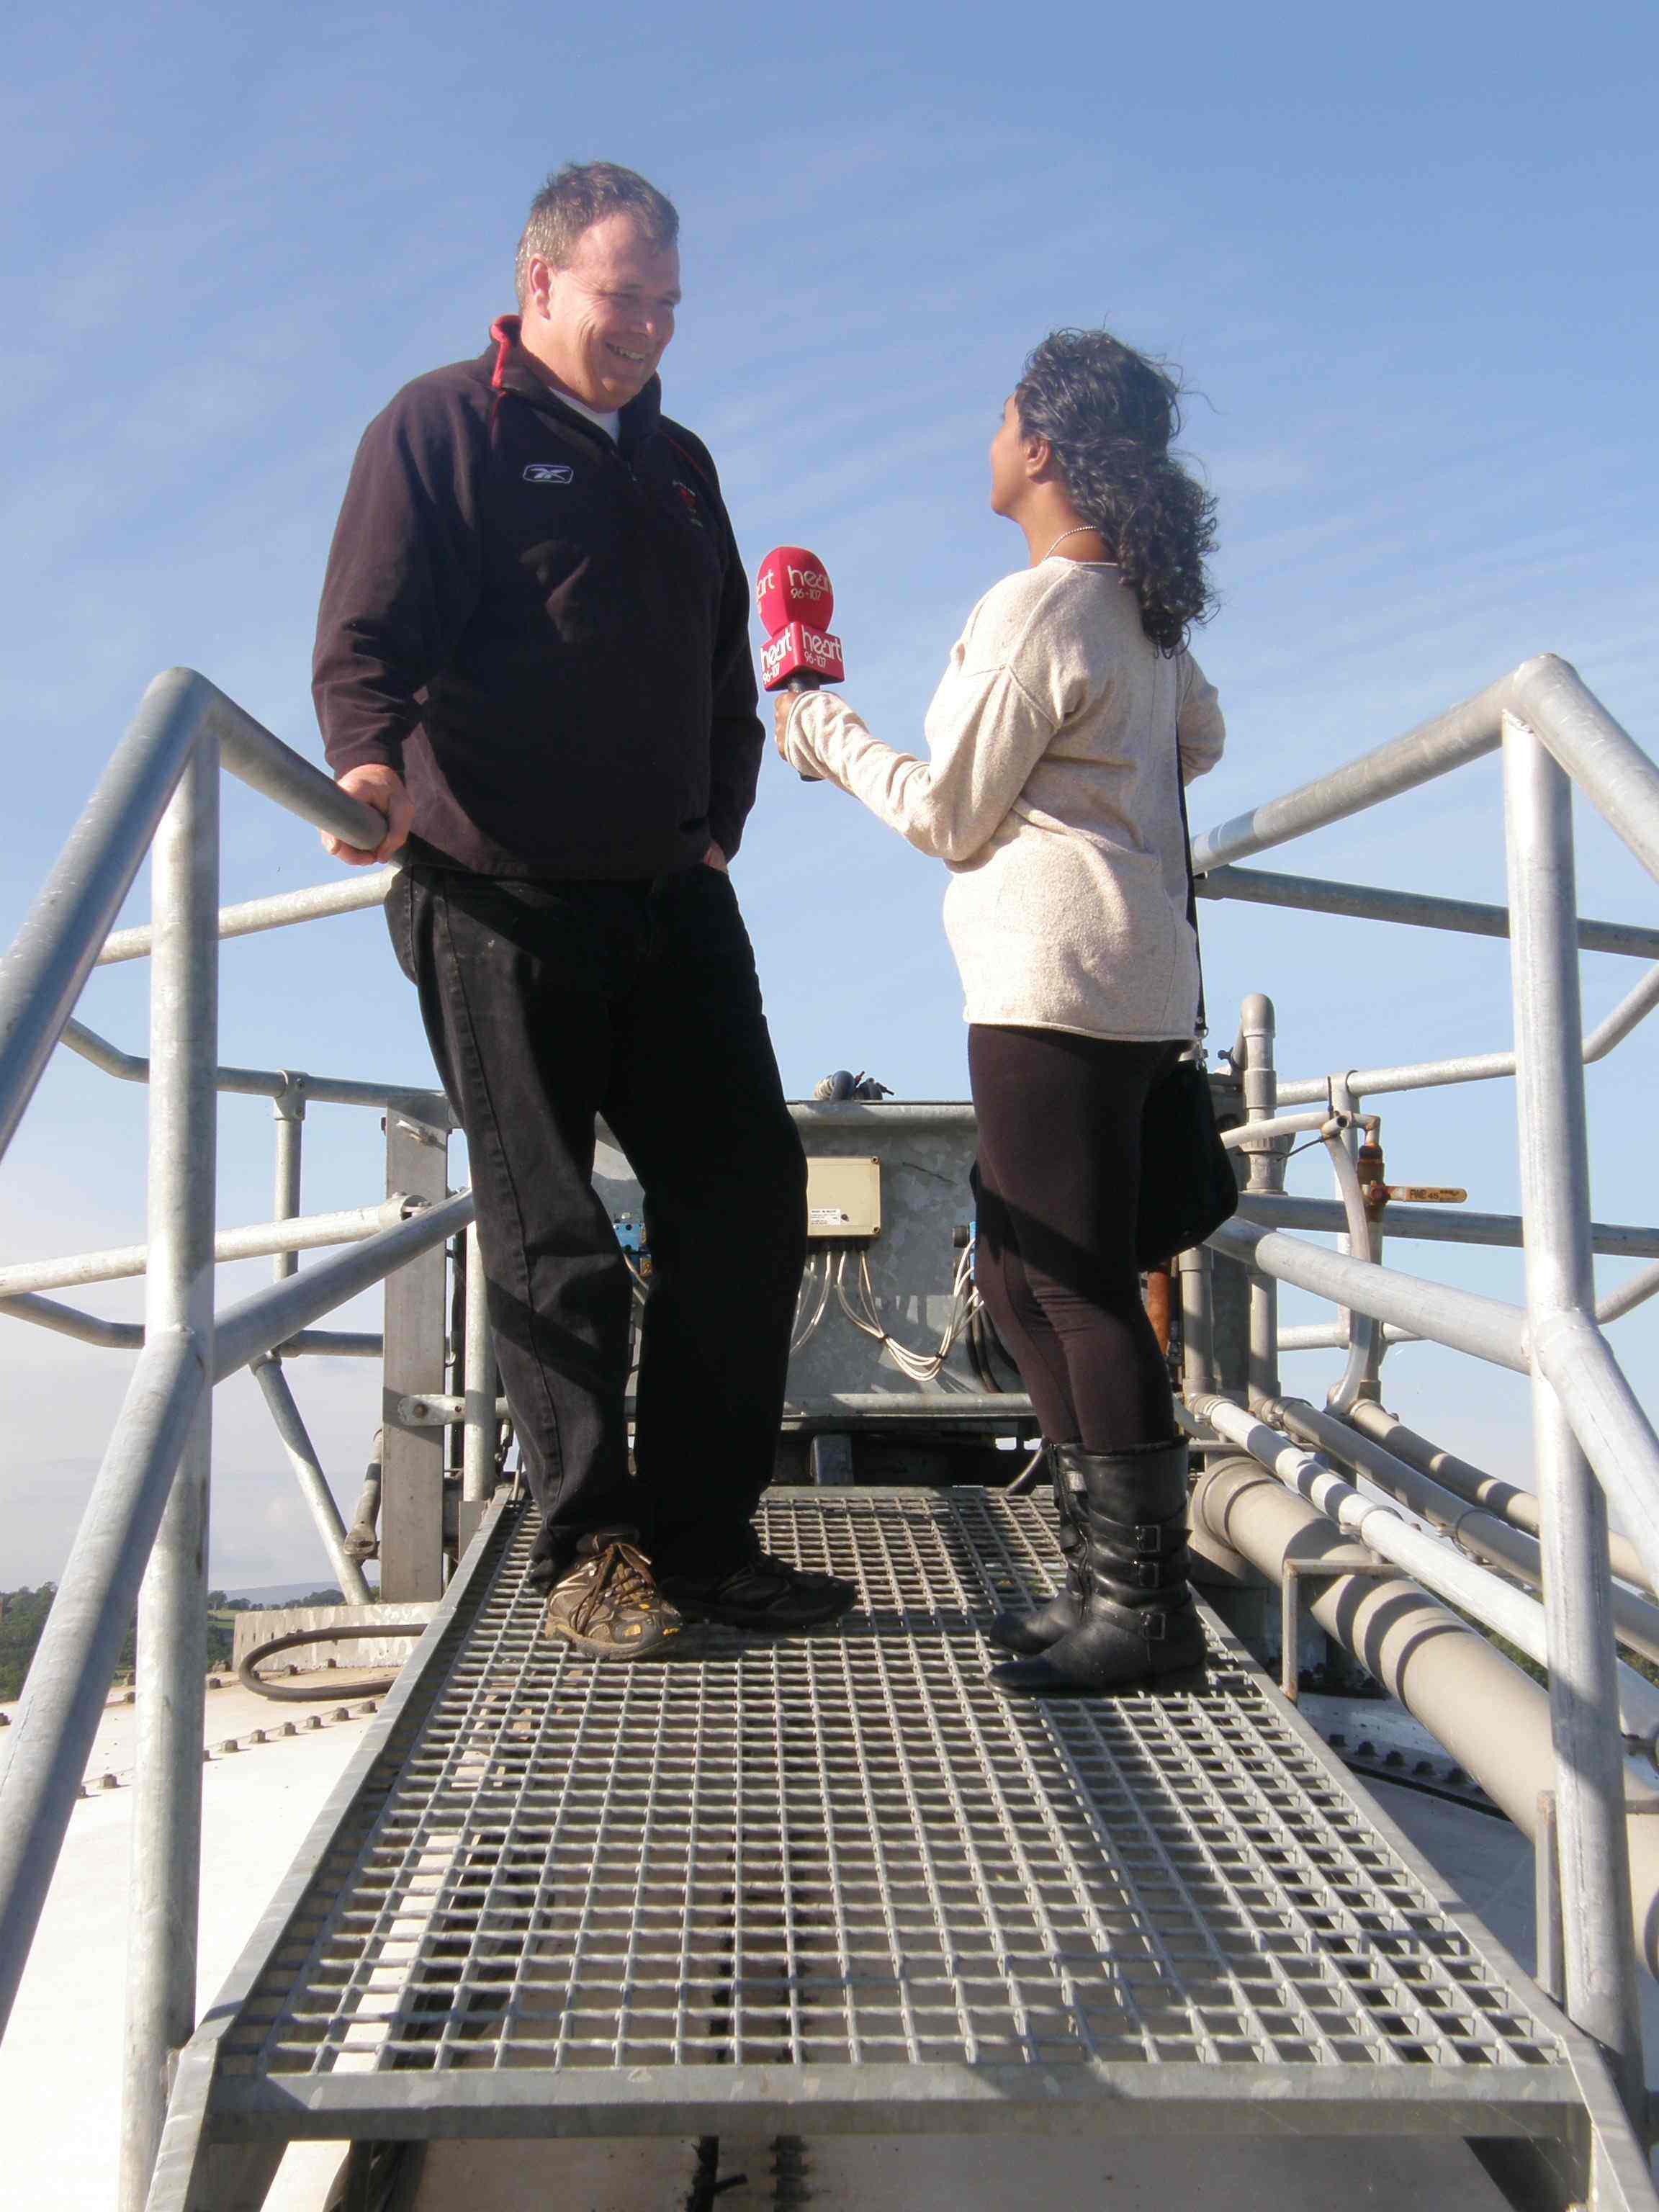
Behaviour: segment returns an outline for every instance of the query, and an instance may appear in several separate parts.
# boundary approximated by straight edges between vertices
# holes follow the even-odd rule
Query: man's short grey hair
[[[639,173],[617,164],[599,161],[566,165],[552,174],[533,200],[516,255],[516,291],[521,307],[527,301],[530,262],[539,256],[557,270],[569,266],[581,235],[594,224],[617,214],[628,214],[651,246],[663,252],[677,244],[680,219],[672,202]]]

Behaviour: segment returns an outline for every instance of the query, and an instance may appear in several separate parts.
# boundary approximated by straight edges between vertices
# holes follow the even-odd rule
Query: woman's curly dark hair
[[[1085,521],[1101,533],[1139,599],[1144,631],[1166,656],[1182,650],[1192,626],[1206,619],[1215,601],[1204,562],[1215,541],[1215,501],[1170,453],[1170,445],[1181,428],[1180,385],[1170,372],[1103,331],[1066,329],[1053,332],[1029,355],[1014,396],[1024,433],[1048,441],[1073,501]]]

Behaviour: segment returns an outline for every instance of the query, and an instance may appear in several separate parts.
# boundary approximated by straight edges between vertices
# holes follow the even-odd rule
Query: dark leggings
[[[969,1079],[979,1125],[977,1281],[995,1325],[1018,1365],[1048,1438],[1103,1454],[1165,1443],[1176,1434],[1168,1371],[1143,1304],[1134,1247],[1143,1109],[1150,1086],[1180,1057],[1181,1043],[1120,1042],[1052,1030],[974,1024],[969,1030]]]

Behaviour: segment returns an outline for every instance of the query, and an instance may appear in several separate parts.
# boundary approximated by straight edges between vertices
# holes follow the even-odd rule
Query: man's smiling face
[[[595,223],[580,235],[568,265],[558,270],[539,257],[531,262],[523,327],[525,344],[571,394],[595,410],[617,410],[636,396],[653,375],[674,332],[675,312],[680,298],[678,251],[652,245],[628,214],[617,213]]]

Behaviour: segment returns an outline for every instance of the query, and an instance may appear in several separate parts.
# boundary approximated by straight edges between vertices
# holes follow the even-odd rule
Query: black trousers
[[[542,1524],[532,1578],[550,1583],[586,1532],[633,1529],[661,1571],[708,1574],[743,1555],[749,1521],[772,1472],[805,1239],[805,1163],[769,1042],[750,944],[728,878],[700,865],[648,883],[508,881],[416,866],[404,870],[387,898],[388,921],[399,963],[419,989],[425,1024],[444,1085],[467,1136],[497,1360]],[[598,1115],[603,1115],[641,1182],[653,1270],[642,1323],[633,1471],[624,1425],[633,1286],[612,1225],[591,1183]]]
[[[1182,1044],[1111,1042],[1055,1030],[973,1024],[969,1030],[969,1075],[979,1127],[976,1282],[1031,1396],[1046,1437],[1104,1454],[1170,1441],[1176,1432],[1169,1375],[1141,1296],[1135,1245],[1142,1114],[1150,1086],[1177,1060]]]

